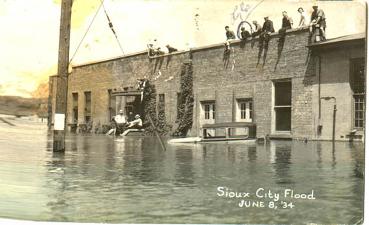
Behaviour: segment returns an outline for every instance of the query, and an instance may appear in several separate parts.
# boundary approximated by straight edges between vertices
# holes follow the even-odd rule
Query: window
[[[247,109],[246,105],[247,103],[246,102],[242,102],[241,105],[241,119],[246,119],[246,107]]]
[[[364,128],[364,124],[365,106],[364,102],[365,96],[364,94],[354,94],[354,127],[357,128]]]
[[[108,91],[108,101],[109,117],[109,121],[111,121],[111,120],[116,114],[116,100],[115,96],[112,95],[112,91],[110,88]]]
[[[72,116],[73,120],[72,123],[78,123],[78,93],[72,93],[72,97],[73,101],[72,105],[73,107],[72,112]]]
[[[354,125],[354,128],[358,129],[362,129],[364,128],[365,120],[365,59],[363,58],[358,58],[354,59],[350,59],[350,85],[353,93],[354,105],[354,117],[353,115],[354,121],[353,120]]]
[[[215,103],[203,103],[204,116],[205,120],[214,120],[215,118]]]
[[[159,94],[159,101],[160,103],[164,103],[165,101],[165,94]]]
[[[291,81],[278,81],[274,83],[274,105],[275,131],[290,131],[291,129],[291,98],[292,92],[291,85]]]
[[[351,66],[350,75],[350,85],[353,92],[357,94],[358,93],[365,93],[365,59],[363,58],[357,58],[355,59],[351,59],[350,62],[350,68]]]
[[[241,99],[237,100],[237,111],[236,113],[237,121],[250,122],[252,122],[252,99]]]
[[[182,116],[183,108],[182,110],[183,106],[182,101],[182,95],[180,91],[178,94],[177,92],[177,120],[181,118]]]
[[[91,92],[87,92],[83,93],[85,94],[85,122],[87,123],[91,121]]]

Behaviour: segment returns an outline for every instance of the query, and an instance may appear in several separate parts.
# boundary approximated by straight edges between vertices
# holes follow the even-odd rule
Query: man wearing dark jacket
[[[280,37],[279,41],[284,41],[286,35],[286,31],[289,29],[293,29],[292,28],[293,23],[292,18],[288,17],[287,13],[288,12],[284,11],[282,13],[283,16],[282,21],[282,26],[280,30],[279,31]]]
[[[249,32],[243,27],[241,29],[241,38],[244,42],[246,40],[251,36]]]
[[[273,26],[273,22],[271,20],[270,21],[268,17],[264,17],[265,22],[264,23],[262,29],[262,31],[268,33],[268,34],[276,32],[275,31]]]
[[[275,32],[273,25],[273,23],[268,17],[264,17],[265,22],[264,23],[262,29],[262,33],[260,35],[259,43],[259,47],[261,47],[268,48],[269,38],[270,38],[270,34]]]
[[[226,36],[227,40],[231,39],[235,39],[236,38],[234,32],[229,29],[229,26],[226,26],[225,28],[226,32]]]
[[[293,24],[292,18],[288,17],[287,13],[288,12],[284,11],[282,13],[283,16],[282,21],[282,29],[291,29]]]

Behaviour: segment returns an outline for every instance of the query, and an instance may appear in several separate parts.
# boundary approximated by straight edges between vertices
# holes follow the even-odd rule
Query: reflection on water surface
[[[338,142],[333,146],[331,142],[305,142],[273,141],[268,145],[221,144],[207,144],[167,146],[167,151],[163,152],[157,140],[151,137],[143,138],[128,137],[118,142],[109,137],[101,136],[75,136],[67,138],[67,151],[63,154],[50,152],[51,142],[47,140],[46,130],[37,126],[34,131],[1,129],[0,146],[0,217],[20,219],[89,222],[135,223],[319,223],[356,223],[363,215],[363,170],[364,152],[362,143],[353,144]],[[310,201],[295,199],[293,209],[245,208],[238,207],[238,200],[216,196],[218,186],[226,187],[234,191],[253,192],[261,187],[278,193],[287,188],[292,189],[299,193],[307,193],[313,189],[317,199]]]

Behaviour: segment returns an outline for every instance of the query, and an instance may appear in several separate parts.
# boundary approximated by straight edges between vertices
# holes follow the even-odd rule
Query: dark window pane
[[[277,108],[275,109],[276,117],[276,131],[290,131],[291,129],[291,108],[289,107],[285,107],[287,108]]]
[[[291,82],[275,82],[275,106],[280,106],[291,105]]]

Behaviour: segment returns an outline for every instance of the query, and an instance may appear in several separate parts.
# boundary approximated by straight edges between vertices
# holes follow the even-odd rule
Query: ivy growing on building
[[[142,102],[144,115],[145,127],[145,135],[154,135],[154,129],[156,128],[159,134],[162,135],[166,135],[169,131],[171,127],[166,123],[164,103],[160,104],[160,102],[159,101],[158,108],[159,113],[157,115],[157,109],[156,111],[157,106],[156,95],[157,97],[155,86],[150,84],[150,82],[146,81],[143,94],[143,98]],[[150,121],[150,117],[155,127],[151,126]]]
[[[193,73],[192,62],[182,64],[180,79],[180,93],[178,94],[177,105],[178,109],[177,114],[177,118],[176,122],[178,125],[176,129],[173,133],[173,136],[186,136],[188,132],[192,127],[193,121],[193,108],[194,104],[193,89]]]

